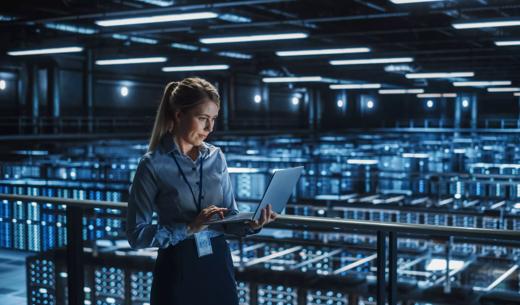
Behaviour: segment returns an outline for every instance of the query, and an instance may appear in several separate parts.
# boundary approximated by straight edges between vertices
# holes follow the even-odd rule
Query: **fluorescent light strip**
[[[516,92],[520,91],[520,88],[518,87],[495,87],[497,88],[491,87],[493,88],[487,88],[487,91],[490,92]]]
[[[102,20],[94,21],[97,25],[106,27],[113,26],[133,25],[155,23],[167,22],[180,21],[202,19],[207,19],[214,18],[218,17],[218,14],[210,12],[201,12],[197,13],[174,14],[153,16],[146,17],[126,18],[122,19]]]
[[[168,61],[166,57],[147,57],[145,58],[138,58],[116,59],[96,60],[96,65],[112,65],[129,64],[150,63],[156,63]]]
[[[448,98],[453,98],[457,97],[457,94],[455,93],[423,93],[416,96],[419,98],[439,98],[443,97]]]
[[[192,45],[188,44],[180,43],[172,43],[170,46],[173,48],[188,50],[193,51],[198,51],[200,47]]]
[[[132,36],[130,37],[130,41],[139,43],[148,44],[157,44],[158,42],[158,41],[154,39],[140,37]]]
[[[282,56],[298,56],[319,55],[342,54],[359,53],[363,53],[370,52],[370,48],[361,47],[359,48],[347,48],[325,49],[302,50],[286,51],[277,51],[275,55]]]
[[[514,92],[514,96],[519,96],[520,98],[520,92],[516,92],[515,94]]]
[[[467,22],[453,23],[452,26],[456,29],[471,29],[482,28],[499,27],[520,26],[520,19],[511,19],[509,20],[499,20],[491,21],[471,22]]]
[[[332,84],[328,87],[331,89],[377,89],[381,88],[381,84],[377,83],[370,83],[366,84]]]
[[[409,79],[414,79],[433,78],[445,78],[466,77],[472,77],[474,76],[474,72],[440,72],[438,73],[408,73],[404,76]]]
[[[271,77],[263,78],[262,81],[266,83],[279,83],[298,82],[318,82],[322,81],[323,78],[319,76],[305,76],[303,77]]]
[[[425,153],[403,153],[402,156],[404,158],[429,158],[430,156],[429,154]]]
[[[223,14],[218,16],[218,18],[222,20],[234,23],[250,23],[252,20],[250,18],[234,14]]]
[[[309,34],[303,33],[286,33],[284,34],[273,34],[255,35],[235,36],[223,37],[207,38],[203,38],[199,39],[200,42],[206,44],[231,43],[243,42],[264,41],[277,40],[294,39],[298,39],[307,38]]]
[[[332,65],[350,65],[371,64],[377,64],[398,63],[413,62],[414,60],[413,58],[409,57],[403,57],[401,58],[382,58],[364,59],[342,60],[331,60],[330,63]]]
[[[224,51],[222,52],[218,52],[217,55],[225,57],[240,59],[251,59],[252,57],[252,55],[243,53],[235,52],[230,52]]]
[[[495,41],[495,45],[498,46],[520,46],[520,40],[517,40],[513,41]]]
[[[7,52],[8,55],[15,56],[35,55],[52,54],[68,53],[79,52],[83,51],[83,48],[74,46],[74,47],[49,48],[45,49],[21,50],[19,51],[11,51]]]
[[[471,81],[467,82],[453,82],[454,87],[476,87],[495,86],[507,86],[511,85],[511,81]]]
[[[94,34],[98,32],[98,30],[90,28],[84,27],[80,27],[66,24],[54,23],[47,23],[43,25],[47,28],[60,31],[71,32],[75,33],[88,35],[90,34]]]
[[[378,160],[374,159],[348,159],[347,162],[347,164],[358,165],[374,165],[378,164]]]
[[[383,89],[378,91],[379,94],[415,94],[424,93],[424,89]]]
[[[444,1],[446,0],[390,0],[392,3],[397,4],[403,4],[418,3],[435,2]]]
[[[163,7],[171,6],[175,3],[174,2],[173,0],[168,1],[158,0],[135,0],[141,2],[158,6]]]
[[[199,66],[182,66],[164,67],[163,66],[162,71],[167,72],[176,72],[195,71],[206,71],[221,70],[225,70],[229,69],[229,65],[201,65]]]

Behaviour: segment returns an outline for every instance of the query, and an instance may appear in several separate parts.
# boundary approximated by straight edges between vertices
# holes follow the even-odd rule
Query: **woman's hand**
[[[208,226],[204,224],[204,223],[208,222],[215,214],[219,214],[220,218],[224,218],[224,213],[229,209],[225,208],[221,208],[214,205],[211,205],[201,211],[194,221],[189,224],[188,225],[188,233],[191,234],[199,232],[203,230]]]
[[[275,220],[277,216],[277,214],[276,213],[272,211],[272,206],[268,203],[267,207],[262,209],[261,216],[259,220],[253,221],[249,223],[250,227],[254,230],[261,228],[265,225]]]

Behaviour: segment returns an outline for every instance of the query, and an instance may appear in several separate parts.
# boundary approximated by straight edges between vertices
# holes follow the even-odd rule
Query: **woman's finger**
[[[264,209],[262,209],[261,217],[259,223],[261,225],[265,224],[267,218],[267,214],[266,214],[267,212],[265,207]]]

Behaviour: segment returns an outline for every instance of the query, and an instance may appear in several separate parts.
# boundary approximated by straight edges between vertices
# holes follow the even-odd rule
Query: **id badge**
[[[207,231],[203,231],[201,232],[193,234],[195,235],[195,241],[197,249],[198,255],[200,257],[201,257],[212,254],[212,246],[211,241],[209,237],[209,235]]]

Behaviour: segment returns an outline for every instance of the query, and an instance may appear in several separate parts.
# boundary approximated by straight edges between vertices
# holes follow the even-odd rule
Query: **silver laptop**
[[[245,222],[259,220],[261,216],[261,212],[263,208],[267,207],[268,204],[271,204],[273,212],[280,213],[285,209],[288,200],[296,184],[300,177],[303,170],[303,166],[302,166],[277,170],[273,175],[260,203],[257,207],[255,212],[238,213],[238,214],[227,216],[222,219],[211,220],[205,224],[218,224],[234,222]]]

